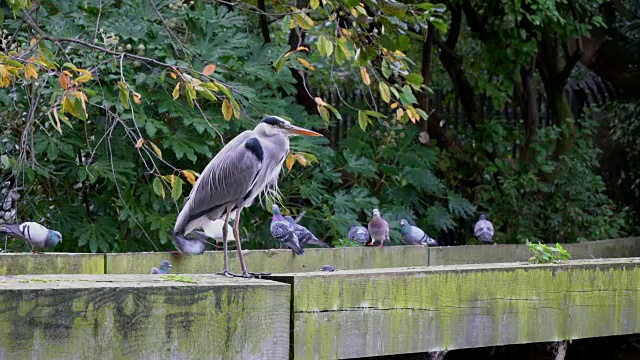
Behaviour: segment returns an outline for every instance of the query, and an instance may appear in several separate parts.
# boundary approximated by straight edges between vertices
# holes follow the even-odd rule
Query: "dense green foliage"
[[[167,234],[197,174],[226,142],[268,113],[286,117],[298,125],[318,129],[341,122],[341,114],[353,113],[357,122],[338,143],[329,145],[328,139],[292,139],[292,168],[283,170],[280,183],[285,213],[307,212],[301,222],[326,240],[344,239],[350,224],[366,222],[375,206],[393,226],[392,239],[399,240],[398,221],[406,217],[436,238],[448,232],[460,243],[472,238],[470,230],[479,210],[488,212],[497,229],[497,242],[521,242],[525,239],[570,242],[619,236],[625,227],[623,217],[604,193],[603,181],[594,174],[598,150],[592,144],[593,121],[582,120],[577,130],[562,91],[575,62],[569,51],[548,44],[584,35],[602,22],[592,2],[578,1],[575,9],[542,0],[529,10],[514,2],[499,11],[485,2],[465,1],[466,22],[460,20],[461,2],[408,4],[367,1],[311,1],[302,5],[270,4],[263,15],[260,3],[237,2],[233,7],[206,2],[142,1],[118,2],[104,6],[97,0],[81,1],[51,0],[32,8],[31,1],[11,1],[0,7],[4,15],[0,67],[0,116],[3,121],[2,178],[23,190],[16,220],[41,220],[62,232],[65,240],[57,251],[135,251],[173,248]],[[453,122],[441,135],[428,131],[434,141],[419,141],[426,131],[428,107],[423,105],[428,85],[456,92],[463,101],[466,125]],[[276,246],[268,234],[269,208],[255,205],[243,212],[242,230],[250,248]],[[497,109],[517,102],[527,116],[516,127],[495,115],[478,110],[480,97],[489,98]],[[537,101],[537,82],[546,93],[554,119],[552,127],[538,129],[537,113],[530,101]],[[427,71],[423,48],[437,46],[441,58]],[[313,93],[328,88],[345,95],[335,105]],[[346,92],[364,88],[365,98],[359,102],[346,101]],[[631,123],[620,116],[618,128],[627,135]],[[535,75],[534,59],[545,58]],[[460,141],[445,145],[450,136]]]

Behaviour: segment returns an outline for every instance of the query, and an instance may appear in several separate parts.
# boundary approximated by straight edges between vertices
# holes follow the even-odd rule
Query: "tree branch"
[[[261,12],[259,16],[259,23],[262,35],[265,43],[269,43],[270,41],[269,23],[266,14],[266,9],[265,0],[258,0],[258,8],[259,8]]]
[[[457,6],[453,5],[451,9],[451,22],[445,43],[446,47],[452,51],[454,50],[458,40],[461,28],[462,12],[461,8]],[[432,27],[431,25],[428,26]]]

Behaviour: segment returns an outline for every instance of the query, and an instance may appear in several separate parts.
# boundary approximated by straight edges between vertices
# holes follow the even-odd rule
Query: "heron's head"
[[[373,216],[380,216],[380,213],[379,208],[378,210],[377,208],[373,210]]]
[[[300,127],[296,126],[292,124],[288,121],[276,116],[268,116],[263,118],[256,128],[257,130],[261,130],[266,136],[282,135],[291,136],[297,135],[314,136],[323,136],[316,132]]]
[[[479,220],[487,220],[487,218],[486,214],[482,214],[479,216]]]
[[[168,271],[168,269],[172,267],[172,266],[168,260],[162,260],[160,263],[160,270],[164,271]]]

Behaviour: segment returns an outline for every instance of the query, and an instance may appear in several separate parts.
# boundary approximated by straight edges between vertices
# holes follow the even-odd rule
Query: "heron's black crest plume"
[[[248,149],[262,164],[264,154],[263,149],[258,139],[254,137],[252,137],[245,142],[245,148]]]
[[[285,124],[284,120],[274,116],[268,116],[261,120],[262,123],[264,123],[275,126],[281,125]]]

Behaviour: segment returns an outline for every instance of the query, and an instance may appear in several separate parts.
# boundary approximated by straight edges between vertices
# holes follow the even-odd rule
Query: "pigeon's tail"
[[[427,236],[426,244],[429,246],[439,246],[438,241],[432,238],[428,237]]]
[[[487,243],[491,243],[492,241],[492,234],[489,233],[491,232],[485,231],[481,232],[477,235],[477,236],[480,241]]]
[[[304,243],[307,244],[312,245],[316,245],[320,246],[324,248],[329,248],[330,246],[326,243],[325,242],[314,237],[312,237],[310,238],[305,240]]]
[[[20,229],[19,225],[15,224],[2,224],[4,225],[0,225],[0,234],[2,234],[12,236],[16,236],[22,238],[24,238],[24,234],[20,231]]]
[[[292,240],[289,240],[284,242],[285,245],[293,250],[296,254],[297,255],[302,255],[304,254],[304,250],[300,247],[299,243],[296,242]]]

